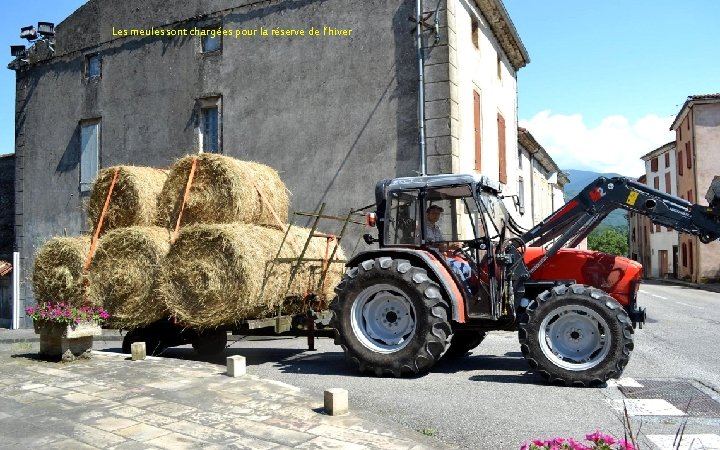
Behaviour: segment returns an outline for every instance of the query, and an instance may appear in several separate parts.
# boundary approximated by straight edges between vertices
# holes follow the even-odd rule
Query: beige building
[[[564,204],[564,187],[569,181],[568,177],[559,168],[555,162],[541,145],[535,139],[529,131],[521,127],[518,130],[516,191],[519,197],[521,207],[519,224],[526,228],[530,228],[536,225]]]
[[[663,226],[652,224],[646,217],[643,221],[643,239],[647,245],[638,254],[643,256],[643,263],[646,276],[658,278],[678,277],[678,232]],[[677,196],[676,160],[676,142],[673,141],[653,150],[640,158],[645,162],[645,171],[644,184],[661,192]],[[631,229],[631,246],[634,236],[637,240],[637,230],[634,234]]]
[[[529,63],[529,56],[512,22],[500,0],[446,0],[448,19],[448,72],[450,83],[450,139],[428,141],[429,154],[428,167],[434,167],[432,152],[436,149],[443,151],[445,144],[452,156],[447,172],[472,172],[481,173],[504,184],[506,193],[514,195],[516,187],[514,181],[518,175],[515,144],[517,140],[517,71]]]
[[[630,211],[629,216],[630,237],[629,250],[631,259],[635,260],[643,265],[643,276],[646,277],[650,276],[649,269],[652,263],[651,259],[650,244],[650,229],[654,226],[647,216],[636,214]],[[642,175],[637,181],[643,184],[647,184],[647,175]]]
[[[674,120],[671,129],[676,132],[677,187],[678,195],[691,202],[706,205],[705,195],[713,178],[720,174],[720,94],[689,96]],[[679,234],[679,262],[678,277],[696,282],[701,282],[720,279],[720,243],[701,244],[695,236]]]

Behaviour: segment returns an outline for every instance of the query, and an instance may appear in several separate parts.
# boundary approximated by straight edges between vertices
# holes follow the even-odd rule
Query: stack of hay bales
[[[289,193],[276,171],[267,166],[215,154],[179,158],[168,173],[154,168],[122,166],[103,169],[93,185],[87,212],[91,228],[95,228],[104,207],[111,182],[117,168],[118,175],[103,221],[100,239],[85,280],[84,267],[91,242],[91,237],[50,239],[38,252],[33,278],[37,301],[63,299],[75,305],[90,303],[107,308],[113,326],[132,330],[173,315],[183,325],[199,329],[230,325],[242,320],[272,315],[280,308],[286,313],[300,312],[302,302],[287,302],[288,298],[301,298],[310,289],[317,288],[324,263],[301,264],[292,285],[288,287],[291,267],[289,263],[274,263],[274,257],[297,258],[308,240],[310,230],[292,226],[283,245],[288,216]],[[333,251],[324,238],[311,238],[304,258],[323,259]],[[320,296],[329,297],[344,272],[341,264],[330,264]],[[196,158],[196,168],[187,198],[185,192],[191,169]],[[174,244],[170,240],[179,217],[182,226]],[[344,259],[339,249],[336,258]]]
[[[181,324],[200,329],[229,325],[242,320],[272,315],[280,308],[286,313],[299,312],[303,304],[286,300],[300,298],[319,281],[320,271],[307,264],[301,265],[293,285],[287,288],[290,277],[290,264],[272,262],[281,249],[280,258],[297,258],[305,245],[310,230],[293,226],[280,250],[287,224],[289,202],[286,187],[273,169],[259,164],[241,161],[215,154],[203,154],[198,159],[194,180],[184,209],[181,223],[189,225],[182,228],[158,272],[158,297]],[[173,167],[158,202],[159,218],[176,222],[194,156],[180,159]],[[304,258],[323,259],[328,251],[325,238],[312,238]],[[342,265],[332,263],[322,293],[329,297],[342,275]]]
[[[166,172],[149,167],[117,166],[101,170],[93,184],[87,207],[89,228],[95,230],[106,201],[111,183],[117,170],[117,177],[103,222],[100,239],[89,271],[85,273],[85,266],[92,240],[91,236],[71,237],[55,237],[46,242],[38,251],[33,272],[33,287],[37,302],[64,301],[74,306],[89,304],[106,307],[117,325],[123,325],[123,309],[118,306],[124,304],[129,287],[135,288],[140,287],[134,295],[143,297],[146,302],[152,302],[147,277],[152,278],[154,269],[167,252],[168,232],[153,225],[156,220],[157,197],[167,177]],[[151,248],[156,254],[151,264],[137,256],[138,248]],[[130,274],[144,273],[144,279],[131,281]],[[137,246],[138,235],[144,236],[141,246]],[[113,238],[106,240],[105,234]]]

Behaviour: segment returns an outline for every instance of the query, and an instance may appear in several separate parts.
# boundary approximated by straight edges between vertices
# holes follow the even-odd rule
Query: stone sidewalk
[[[91,449],[96,448],[129,449],[177,449],[192,448],[215,449],[337,449],[409,449],[448,448],[434,439],[392,423],[366,411],[354,411],[350,397],[350,413],[344,416],[328,416],[323,413],[322,393],[308,393],[289,385],[248,375],[237,378],[228,377],[223,366],[201,362],[151,357],[143,361],[131,361],[128,355],[104,351],[94,351],[92,359],[66,363],[45,361],[37,358],[38,343],[15,341],[8,343],[8,333],[2,333],[3,342],[0,346],[0,446],[7,448]]]

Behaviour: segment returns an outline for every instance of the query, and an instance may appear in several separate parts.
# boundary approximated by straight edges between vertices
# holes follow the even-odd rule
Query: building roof
[[[669,130],[676,130],[682,120],[690,109],[694,106],[698,104],[720,103],[720,93],[715,93],[713,94],[708,94],[694,95],[688,96],[685,102],[676,117]]]
[[[550,173],[558,173],[558,184],[562,185],[567,183],[569,179],[566,174],[560,175],[562,172],[550,155],[546,151],[535,139],[529,131],[522,127],[518,127],[518,143],[530,153],[534,156],[537,161]],[[561,183],[561,179],[566,181],[562,182]]]
[[[530,57],[510,17],[501,0],[475,0],[481,12],[487,21],[493,33],[501,46],[508,57],[510,62],[516,71],[525,66],[530,62]]]
[[[669,151],[674,151],[676,147],[676,141],[671,141],[649,152],[641,157],[642,160],[647,161],[655,157],[663,154]]]

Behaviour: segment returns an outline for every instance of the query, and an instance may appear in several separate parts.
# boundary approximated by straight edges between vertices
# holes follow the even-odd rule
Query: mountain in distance
[[[623,175],[615,173],[603,173],[581,170],[570,169],[564,171],[568,176],[570,180],[565,186],[564,192],[566,201],[574,197],[584,188],[590,183],[601,176],[606,177],[619,177]],[[627,210],[618,209],[609,214],[607,218],[598,226],[598,229],[609,228],[619,228],[627,232],[629,227]]]

